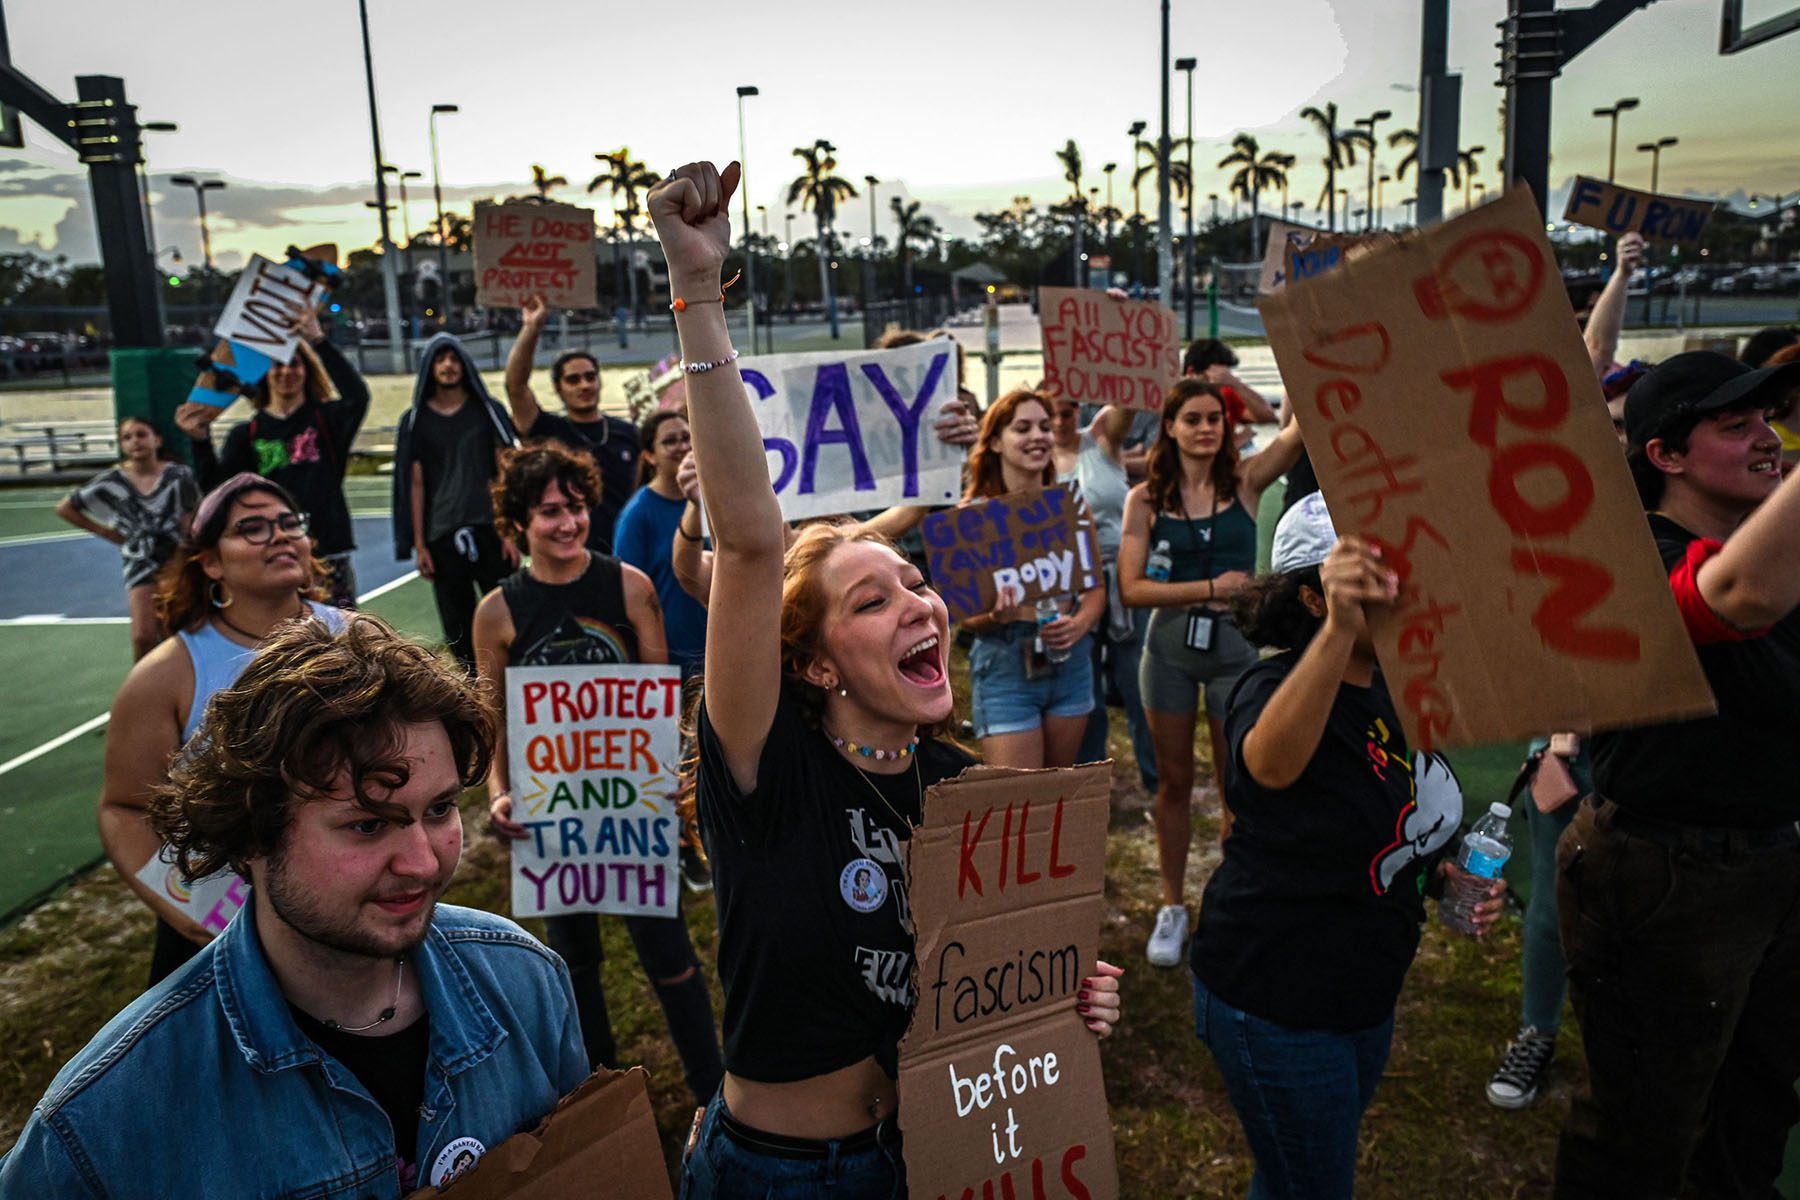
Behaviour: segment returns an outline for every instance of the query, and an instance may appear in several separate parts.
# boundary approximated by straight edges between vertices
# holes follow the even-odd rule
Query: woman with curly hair
[[[151,791],[166,780],[172,756],[194,735],[211,694],[231,685],[273,631],[288,621],[311,615],[337,629],[344,613],[322,603],[324,578],[308,537],[308,519],[281,485],[245,472],[226,481],[199,502],[188,535],[158,578],[157,613],[174,634],[134,665],[115,697],[108,729],[98,823],[104,849],[115,867],[158,917],[150,981],[159,982],[214,936],[137,875],[162,848],[145,817]]]

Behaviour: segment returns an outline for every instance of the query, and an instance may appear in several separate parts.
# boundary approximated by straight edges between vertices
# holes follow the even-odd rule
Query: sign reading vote
[[[939,340],[888,350],[774,355],[740,360],[739,367],[763,436],[772,482],[785,520],[794,520],[909,504],[939,505],[954,503],[961,494],[964,448],[943,444],[933,429],[945,405],[956,397],[956,350],[951,342]]]
[[[1369,622],[1389,687],[1415,750],[1520,738],[1544,729],[1593,729],[1690,717],[1713,711],[1712,698],[1678,613],[1531,195],[1515,188],[1501,198],[1261,301],[1265,326],[1337,530],[1372,542],[1402,581],[1398,604],[1373,607]]]
[[[945,601],[953,622],[993,610],[1002,587],[1014,590],[1026,605],[1043,596],[1057,596],[1084,591],[1097,583],[1098,562],[1090,528],[1065,488],[1060,486],[967,502],[953,509],[929,514],[920,527],[934,586]]]
[[[1564,213],[1564,220],[1620,235],[1634,231],[1649,239],[1688,245],[1698,245],[1705,227],[1716,207],[1715,202],[1681,198],[1634,190],[1589,177],[1576,176]]]
[[[594,912],[672,916],[677,912],[677,855],[681,824],[674,800],[678,784],[680,672],[677,666],[634,664],[507,668],[507,753],[515,819],[529,831],[529,837],[512,843],[512,909],[515,917]]]
[[[594,211],[561,204],[476,205],[473,226],[477,303],[485,306],[517,308],[533,293],[542,294],[550,307],[562,309],[590,309],[597,306],[597,271],[594,253]]]
[[[214,333],[239,347],[246,348],[275,362],[286,363],[292,359],[299,337],[296,326],[303,314],[316,308],[328,289],[300,271],[254,254],[240,275],[216,325]]]
[[[917,1002],[899,1057],[900,1123],[905,1143],[929,1152],[907,1154],[908,1190],[913,1200],[1111,1200],[1120,1193],[1097,1039],[1075,1007],[1081,985],[1096,963],[1102,908],[1111,766],[1099,764],[1036,772],[979,765],[929,789],[908,852],[908,884],[916,930]]]
[[[1163,304],[1147,301],[1117,301],[1096,290],[1045,287],[1038,290],[1044,362],[1044,389],[1050,395],[1080,403],[1109,404],[1154,411],[1181,374],[1181,351],[1175,313]]]

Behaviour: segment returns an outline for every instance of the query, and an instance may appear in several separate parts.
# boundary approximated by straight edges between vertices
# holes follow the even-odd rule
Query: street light
[[[1618,119],[1622,112],[1632,110],[1639,106],[1640,102],[1639,98],[1620,98],[1613,106],[1594,108],[1593,116],[1608,118],[1610,123],[1608,182],[1613,182],[1616,174],[1616,158]]]
[[[159,253],[157,248],[148,182],[146,156],[140,153],[137,168],[142,207],[145,221],[146,239],[151,262],[151,272],[154,276],[158,270],[156,263]],[[177,132],[177,124],[170,122],[144,122],[138,127],[145,132]],[[156,288],[153,292],[160,312],[161,306],[161,290]],[[158,327],[163,323],[159,314]]]
[[[1370,216],[1365,231],[1372,228],[1376,209],[1375,202],[1376,148],[1378,144],[1376,137],[1376,127],[1381,122],[1392,118],[1391,110],[1382,109],[1367,117],[1357,119],[1352,123],[1358,127],[1366,127],[1369,137],[1369,157],[1367,175],[1366,207]]]
[[[746,281],[749,298],[746,312],[748,339],[753,352],[756,346],[756,333],[757,323],[755,255],[751,237],[749,213],[750,209],[749,190],[747,184],[747,160],[744,100],[759,95],[759,87],[752,85],[743,85],[736,88],[740,144],[740,178],[738,186],[741,195]]]
[[[1654,142],[1638,144],[1637,151],[1650,153],[1652,157],[1652,166],[1650,190],[1654,193],[1658,190],[1660,155],[1663,149],[1671,147],[1678,144],[1678,138],[1673,136],[1665,136]]]
[[[1141,162],[1142,134],[1147,126],[1147,121],[1137,120],[1128,127],[1128,134],[1133,140],[1133,185],[1134,199],[1133,260],[1132,283],[1136,287],[1141,282],[1141,236],[1142,232],[1141,189],[1138,172]]]
[[[436,121],[439,114],[453,114],[461,111],[457,104],[434,104],[430,109],[429,124],[434,198],[436,209],[436,224],[438,248],[440,287],[440,307],[444,315],[445,329],[451,328],[452,301],[447,246],[447,230],[443,209]]]
[[[1193,57],[1177,58],[1173,67],[1186,75],[1187,118],[1186,128],[1188,183],[1185,201],[1185,239],[1183,260],[1186,299],[1185,308],[1185,339],[1191,341],[1194,336],[1194,263],[1193,246],[1194,234],[1193,213],[1194,191],[1193,152],[1193,73],[1197,65],[1197,59]]]
[[[794,218],[792,212],[784,213],[785,239],[781,248],[783,253],[785,278],[784,298],[789,311],[791,325],[795,324],[796,316],[792,269],[793,249],[793,236],[792,229]]]
[[[226,188],[226,184],[223,180],[209,179],[203,180],[187,175],[170,176],[171,185],[192,188],[196,196],[203,251],[203,261],[206,273],[204,302],[210,318],[214,299],[213,265],[205,196],[206,191]]]
[[[362,38],[366,88],[369,108],[382,257],[384,304],[388,326],[388,343],[391,374],[402,375],[406,373],[406,348],[400,333],[400,306],[397,274],[389,223],[385,178],[381,169],[385,159],[381,147],[378,108],[375,94],[367,0],[358,0],[360,26]]]
[[[392,164],[385,164],[383,170],[396,176],[399,182],[400,202],[399,209],[402,213],[403,235],[409,250],[411,242],[410,221],[406,180],[424,178],[421,171],[405,171]]]
[[[864,308],[866,317],[868,307],[873,303],[875,292],[875,270],[873,245],[876,231],[877,209],[877,188],[881,180],[871,174],[866,174],[864,178],[869,202],[870,220],[870,236],[861,240],[866,249],[864,259],[864,277],[865,291]]]
[[[1393,179],[1390,173],[1382,173],[1378,178],[1377,183],[1374,227],[1379,228],[1383,216],[1385,212],[1385,184]]]
[[[1109,257],[1113,254],[1113,213],[1115,212],[1113,194],[1113,178],[1118,165],[1115,161],[1104,164],[1102,170],[1106,177],[1107,197],[1105,218],[1106,222],[1106,252]]]

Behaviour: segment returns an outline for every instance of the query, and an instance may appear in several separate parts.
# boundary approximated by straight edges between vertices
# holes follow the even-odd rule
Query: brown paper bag
[[[647,1090],[647,1073],[640,1067],[625,1071],[598,1070],[571,1093],[533,1130],[516,1134],[487,1152],[468,1172],[440,1189],[427,1186],[410,1194],[405,1200],[418,1200],[443,1195],[458,1200],[581,1200],[602,1193],[614,1200],[672,1200],[669,1175]]]

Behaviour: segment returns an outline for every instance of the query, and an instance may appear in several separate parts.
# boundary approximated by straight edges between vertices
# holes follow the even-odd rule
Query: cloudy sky
[[[426,173],[410,191],[412,226],[431,222],[428,114],[432,103],[457,103],[463,111],[438,121],[446,206],[526,190],[533,162],[573,181],[560,198],[584,203],[596,152],[625,145],[660,172],[691,158],[737,156],[736,85],[762,89],[747,105],[749,189],[780,235],[785,185],[800,169],[790,150],[824,136],[837,144],[841,173],[858,182],[873,173],[883,222],[892,194],[918,199],[952,234],[974,234],[973,214],[1026,194],[1045,205],[1066,192],[1053,151],[1073,137],[1085,153],[1089,183],[1103,185],[1102,163],[1120,161],[1116,206],[1131,211],[1129,123],[1157,119],[1158,2],[910,0],[905,6],[693,0],[682,6],[565,0],[372,0],[370,17],[384,149],[388,160]],[[169,174],[203,172],[229,184],[208,196],[215,253],[226,265],[297,242],[336,241],[348,248],[374,242],[372,157],[355,0],[288,6],[230,0],[163,0],[164,18],[149,22],[142,0],[14,0],[5,11],[14,65],[67,99],[76,74],[119,74],[144,120],[178,122],[179,132],[146,135],[157,240],[193,259],[199,250],[193,193],[166,186]],[[1789,101],[1800,66],[1800,34],[1726,58],[1716,54],[1721,0],[1662,0],[1634,14],[1572,64],[1557,84],[1552,191],[1577,172],[1605,174],[1607,124],[1588,113],[1624,95],[1643,99],[1621,122],[1620,182],[1648,186],[1648,158],[1630,148],[1663,135],[1681,138],[1663,157],[1661,189],[1737,199],[1800,188],[1800,128]],[[1200,196],[1226,189],[1216,163],[1237,130],[1300,156],[1291,197],[1314,203],[1324,182],[1317,137],[1297,116],[1303,106],[1337,101],[1344,121],[1385,107],[1395,114],[1382,133],[1417,124],[1418,0],[1174,0],[1173,53],[1199,58],[1193,109]],[[72,154],[27,122],[27,148],[0,151],[0,252],[26,246],[84,262],[97,256],[85,179]],[[1505,0],[1452,0],[1450,68],[1464,73],[1463,144],[1489,147],[1480,160],[1489,187],[1501,144],[1495,45]],[[867,194],[847,204],[840,225],[853,236],[868,232]],[[1751,22],[1787,10],[1796,0],[1745,0]],[[1185,132],[1185,97],[1176,76],[1171,133]],[[1412,186],[1386,189],[1391,212]]]

